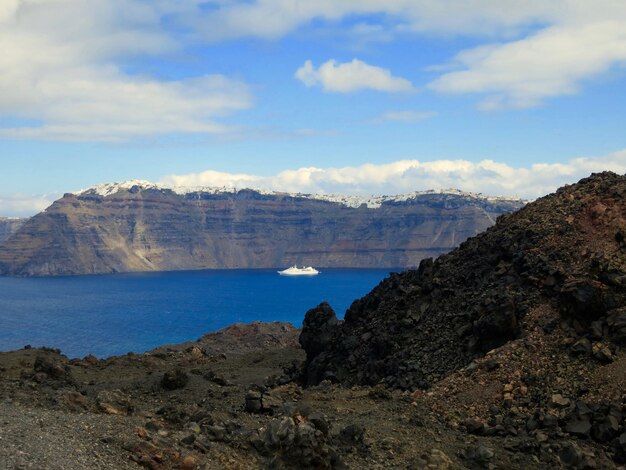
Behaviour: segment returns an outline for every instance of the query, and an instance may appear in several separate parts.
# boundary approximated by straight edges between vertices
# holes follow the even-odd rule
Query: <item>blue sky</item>
[[[186,186],[247,186],[289,191],[385,194],[449,187],[478,192],[534,198],[601,169],[626,173],[626,3],[620,0],[579,1],[451,0],[252,0],[153,0],[3,0],[0,14],[0,212],[4,216],[33,215],[63,193],[105,182],[141,179]]]

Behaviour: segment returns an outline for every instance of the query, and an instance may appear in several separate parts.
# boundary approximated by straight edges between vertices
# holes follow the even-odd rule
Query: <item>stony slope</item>
[[[626,462],[626,352],[616,350],[611,362],[599,362],[583,354],[570,354],[574,332],[565,325],[554,324],[554,311],[537,309],[522,318],[521,325],[529,334],[510,342],[434,384],[428,391],[398,391],[379,386],[343,386],[326,381],[304,389],[294,378],[305,353],[297,346],[298,330],[285,323],[239,325],[205,336],[196,342],[160,348],[142,355],[131,354],[100,360],[92,356],[70,360],[53,350],[28,348],[0,354],[0,468],[117,469],[189,470],[258,469],[371,469],[404,468],[449,470],[462,468],[527,469],[565,468],[580,469],[621,469]]]
[[[0,217],[0,243],[6,240],[14,233],[25,223],[27,219],[17,218],[6,218]]]
[[[587,341],[578,347],[591,352],[592,342],[612,341],[618,344],[626,339],[626,177],[602,172],[527,205],[516,213],[500,217],[494,227],[462,244],[458,249],[433,261],[425,259],[418,269],[390,276],[365,297],[354,302],[346,313],[344,322],[337,322],[329,305],[322,305],[308,313],[304,323],[303,344],[308,353],[307,380],[311,385],[327,378],[345,383],[375,384],[380,382],[403,389],[425,388],[487,352],[525,333],[520,323],[528,313],[543,305],[553,308]]]
[[[247,190],[198,190],[189,192],[139,182],[98,187],[76,194],[67,194],[42,213],[32,218],[9,240],[0,247],[0,275],[53,275],[166,270],[230,268],[264,268],[284,266],[296,263],[327,267],[415,267],[421,259],[445,252],[491,225],[497,215],[514,210],[523,204],[519,201],[485,197],[457,192],[447,193],[418,193],[398,198],[383,197],[364,201],[336,196],[324,198]]]

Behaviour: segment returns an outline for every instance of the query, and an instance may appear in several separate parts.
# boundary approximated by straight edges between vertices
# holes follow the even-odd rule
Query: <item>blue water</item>
[[[388,274],[389,270],[366,270],[330,269],[314,277],[280,277],[275,270],[225,270],[39,278],[0,278],[0,351],[18,349],[25,345],[54,347],[71,357],[82,357],[88,354],[104,357],[148,350],[160,345],[198,339],[204,333],[217,330],[235,322],[268,321],[288,321],[300,327],[306,311],[326,299],[341,318],[353,300],[366,294]]]

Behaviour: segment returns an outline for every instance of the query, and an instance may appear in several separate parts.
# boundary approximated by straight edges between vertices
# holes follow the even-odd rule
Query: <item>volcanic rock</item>
[[[347,384],[383,384],[402,389],[423,387],[468,364],[493,348],[497,348],[521,335],[520,321],[531,310],[541,305],[548,305],[558,310],[579,338],[594,328],[596,337],[600,332],[599,324],[607,323],[612,340],[620,343],[624,339],[626,316],[622,306],[626,304],[626,285],[616,280],[626,278],[626,256],[614,233],[626,233],[626,177],[607,172],[589,177],[529,204],[514,214],[500,216],[495,226],[461,244],[459,248],[434,260],[423,260],[418,269],[392,275],[384,280],[369,294],[353,303],[346,313],[344,320],[333,327],[321,320],[305,322],[302,335],[307,351],[306,382],[312,385],[328,377]],[[322,330],[325,347],[309,339]],[[606,351],[595,348],[596,356],[605,361]],[[576,352],[587,351],[587,342],[576,345]],[[545,326],[548,332],[557,325]],[[311,313],[311,320],[319,315]]]
[[[565,429],[568,433],[582,437],[588,436],[591,429],[591,424],[589,420],[579,419],[570,422],[566,425]]]
[[[189,377],[187,373],[180,369],[174,369],[176,370],[169,371],[164,374],[161,381],[161,386],[166,389],[171,390],[179,389],[185,387],[189,381]]]
[[[259,440],[255,442],[257,448],[264,454],[273,456],[268,467],[279,469],[304,468],[343,469],[345,467],[334,448],[329,442],[329,436],[315,426],[315,422],[295,420],[291,416],[271,421],[261,436]]]
[[[582,459],[582,453],[579,447],[575,444],[570,442],[563,446],[563,447],[559,453],[559,457],[562,464],[566,467],[572,467],[576,468]]]
[[[39,374],[44,380],[46,378],[65,383],[70,384],[74,383],[74,379],[70,369],[65,361],[55,358],[41,356],[37,356],[34,363],[33,368],[36,377]]]
[[[326,301],[314,308],[306,312],[303,324],[303,330],[299,338],[299,342],[307,354],[307,356],[314,357],[323,351],[329,344],[338,322],[335,312]]]
[[[609,312],[607,316],[607,321],[612,339],[617,343],[621,344],[626,343],[626,307],[621,307],[623,308],[616,309]]]
[[[572,345],[570,349],[570,353],[574,355],[579,355],[586,356],[590,355],[592,350],[592,346],[590,340],[586,338],[581,338]]]

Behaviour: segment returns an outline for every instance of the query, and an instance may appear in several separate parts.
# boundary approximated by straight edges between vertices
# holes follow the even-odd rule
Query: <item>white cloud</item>
[[[533,199],[553,191],[565,184],[573,183],[593,172],[609,170],[621,174],[626,173],[626,149],[603,157],[590,157],[573,159],[566,163],[553,164],[541,163],[525,167],[515,167],[488,159],[477,163],[464,160],[439,160],[433,161],[403,160],[385,164],[366,164],[354,167],[330,168],[309,167],[283,171],[271,176],[226,173],[213,171],[183,175],[171,175],[163,178],[162,183],[177,186],[194,186],[256,188],[279,191],[308,193],[368,195],[375,194],[397,194],[420,190],[453,188],[492,195],[516,196]]]
[[[438,112],[426,111],[391,111],[384,113],[380,116],[371,122],[375,124],[381,124],[385,122],[390,122],[413,123],[429,119],[437,116]]]
[[[345,93],[360,91],[367,89],[385,92],[410,92],[415,90],[411,82],[403,78],[393,76],[389,70],[369,64],[354,58],[351,62],[343,63],[338,63],[334,60],[330,60],[323,64],[317,70],[309,59],[295,72],[295,77],[309,87],[319,85],[326,91]]]
[[[527,0],[523,2],[515,0],[429,0],[272,0],[236,1],[213,2],[215,9],[195,17],[195,24],[205,37],[214,40],[246,36],[274,39],[281,37],[314,20],[338,21],[349,16],[385,15],[392,32],[402,31],[406,32],[491,35],[497,32],[506,32],[537,21],[545,21],[556,16],[564,9],[571,9],[570,4],[575,4],[577,0],[555,0],[548,2],[537,0]],[[380,30],[376,28],[371,31],[376,35],[380,35]]]
[[[126,77],[117,70],[100,70],[95,68],[84,70],[65,70],[48,74],[43,81],[34,81],[17,69],[11,75],[20,81],[11,88],[22,98],[13,97],[11,105],[20,107],[20,115],[25,118],[36,117],[45,123],[40,127],[6,128],[0,130],[0,137],[32,139],[114,141],[168,133],[227,133],[228,127],[215,122],[215,118],[228,112],[247,108],[252,100],[246,86],[219,76],[209,76],[170,82],[162,82],[147,78]],[[0,99],[0,108],[7,106],[6,100]],[[4,80],[0,77],[0,89]]]
[[[15,193],[16,194],[4,195],[0,195],[0,217],[30,217],[42,211],[51,205],[54,200],[58,199],[61,195],[34,195]]]
[[[169,133],[227,133],[231,128],[218,122],[219,118],[229,113],[250,107],[252,103],[251,91],[244,83],[219,75],[209,75],[178,80],[163,80],[125,72],[118,64],[124,57],[138,55],[169,54],[179,47],[160,27],[161,12],[143,2],[132,0],[96,0],[88,2],[78,0],[11,1],[0,9],[0,91],[0,114],[14,118],[22,123],[36,121],[34,125],[5,125],[0,131],[1,138],[33,139],[117,141]]]
[[[446,93],[482,93],[488,95],[479,106],[484,110],[495,110],[508,107],[519,108],[532,107],[542,103],[545,98],[578,92],[584,81],[605,72],[615,64],[626,63],[626,18],[582,25],[554,26],[523,39],[503,44],[484,46],[461,52],[454,61],[463,69],[445,73],[430,84],[431,89]]]

